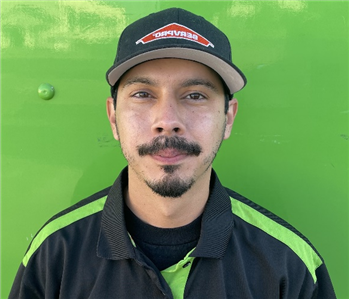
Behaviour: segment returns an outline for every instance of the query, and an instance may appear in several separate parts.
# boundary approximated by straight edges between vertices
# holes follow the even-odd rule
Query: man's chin
[[[195,182],[194,179],[183,180],[178,177],[166,176],[165,174],[164,178],[159,181],[146,181],[146,183],[151,190],[156,194],[161,196],[162,197],[167,197],[176,198],[180,197],[186,193],[192,186]],[[172,174],[173,172],[175,170],[172,170]]]

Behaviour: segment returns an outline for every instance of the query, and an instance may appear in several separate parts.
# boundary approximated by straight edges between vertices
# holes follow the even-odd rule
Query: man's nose
[[[183,135],[185,127],[184,124],[184,119],[185,117],[183,109],[181,109],[179,102],[174,98],[168,96],[164,99],[159,100],[157,104],[153,107],[154,111],[151,112],[155,114],[154,115],[152,129],[153,133],[157,135]]]

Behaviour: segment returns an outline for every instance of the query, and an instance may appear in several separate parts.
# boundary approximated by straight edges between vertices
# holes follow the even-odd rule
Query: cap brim
[[[158,49],[146,52],[136,56],[124,62],[110,68],[107,73],[107,81],[113,87],[123,74],[133,67],[141,63],[155,59],[168,58],[179,58],[199,62],[209,67],[218,73],[227,85],[231,93],[232,94],[242,89],[246,83],[246,79],[242,72],[233,64],[209,53],[203,51],[187,48],[170,48]]]

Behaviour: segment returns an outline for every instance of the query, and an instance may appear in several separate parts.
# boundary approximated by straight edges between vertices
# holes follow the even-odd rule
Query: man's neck
[[[155,227],[168,228],[173,228],[183,226],[189,224],[201,215],[208,199],[210,182],[211,170],[207,170],[193,185],[189,190],[180,197],[177,198],[163,197],[153,192],[144,181],[141,181],[129,168],[129,177],[128,188],[125,192],[126,203],[132,212],[143,221]]]

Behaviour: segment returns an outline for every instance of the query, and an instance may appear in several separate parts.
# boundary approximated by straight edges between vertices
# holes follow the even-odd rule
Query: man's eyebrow
[[[190,80],[186,80],[180,85],[183,87],[188,87],[198,85],[202,85],[210,89],[215,92],[218,92],[218,89],[211,81],[202,79],[188,79]]]
[[[148,78],[144,77],[133,77],[127,80],[123,83],[122,88],[124,88],[130,85],[139,83],[147,85],[156,86],[157,84],[156,82]]]

